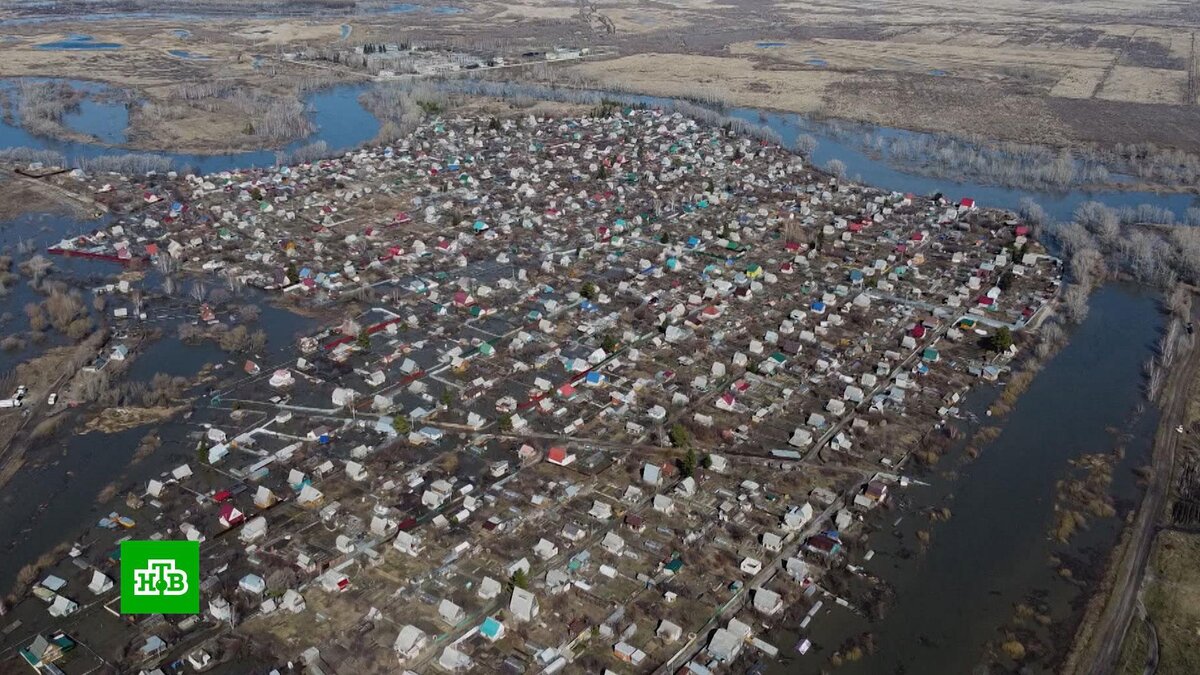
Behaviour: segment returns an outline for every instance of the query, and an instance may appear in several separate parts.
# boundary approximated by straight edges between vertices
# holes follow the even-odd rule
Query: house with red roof
[[[219,521],[223,527],[230,528],[245,522],[245,515],[230,502],[225,502],[221,504],[220,510]]]
[[[568,452],[564,447],[551,447],[547,454],[547,462],[560,466],[568,466],[576,461],[576,455]]]

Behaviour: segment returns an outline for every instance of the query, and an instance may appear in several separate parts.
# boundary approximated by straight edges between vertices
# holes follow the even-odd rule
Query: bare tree
[[[1088,299],[1088,289],[1077,284],[1071,284],[1064,292],[1062,298],[1062,302],[1067,320],[1076,324],[1082,323],[1086,319],[1089,310]]]
[[[826,170],[838,179],[845,179],[847,168],[844,162],[839,159],[831,159],[826,165]]]

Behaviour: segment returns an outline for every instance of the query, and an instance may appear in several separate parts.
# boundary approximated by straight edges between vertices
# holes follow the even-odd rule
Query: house
[[[79,608],[78,604],[64,596],[60,595],[55,595],[48,610],[49,614],[54,617],[64,617],[76,612]]]
[[[424,631],[410,624],[406,624],[402,627],[394,644],[394,648],[401,663],[417,657],[428,642],[428,636]]]
[[[678,625],[667,619],[663,619],[660,623],[655,634],[658,638],[668,642],[673,642],[679,640],[682,635],[682,628]]]
[[[168,644],[160,637],[156,635],[152,635],[147,638],[145,642],[140,648],[140,652],[143,658],[148,658],[157,655],[167,650]]]
[[[208,613],[216,622],[228,622],[232,616],[232,609],[229,602],[223,597],[217,596],[210,600],[208,604]]]
[[[607,551],[615,555],[621,555],[625,548],[625,541],[618,535],[611,531],[606,533],[601,542],[601,546]]]
[[[500,582],[490,577],[485,577],[480,584],[476,594],[480,598],[486,600],[490,600],[499,596],[503,588]]]
[[[674,510],[674,501],[670,497],[663,495],[655,495],[652,501],[652,507],[655,511],[666,514],[671,514]]]
[[[280,608],[294,613],[298,613],[304,611],[306,607],[305,601],[302,595],[294,589],[288,589],[284,594],[280,602]]]
[[[266,582],[262,577],[254,574],[247,574],[239,580],[239,588],[244,591],[256,595],[262,595],[266,590]]]
[[[617,659],[635,666],[638,666],[643,663],[647,656],[645,652],[623,641],[614,645],[613,651],[614,655]]]
[[[647,485],[658,486],[662,484],[662,475],[661,468],[657,465],[650,463],[646,463],[643,468],[642,475],[642,482]]]
[[[785,530],[792,531],[796,531],[802,529],[814,516],[814,508],[807,502],[798,507],[793,507],[783,516],[783,526]]]
[[[533,549],[535,554],[544,561],[552,558],[558,555],[559,549],[554,543],[542,537],[538,542]]]
[[[517,587],[513,587],[509,605],[509,611],[517,621],[532,621],[538,614],[538,604],[535,595],[528,590]]]
[[[62,670],[51,670],[48,666],[63,657],[64,653],[75,647],[75,642],[64,634],[58,633],[48,638],[40,634],[36,635],[29,645],[19,650],[19,653],[34,670],[38,672],[44,670],[51,673]]]
[[[713,633],[713,638],[708,640],[708,655],[722,663],[729,663],[736,659],[745,644],[745,638],[727,628],[718,628]],[[730,623],[738,620],[734,619]]]
[[[821,533],[808,539],[805,543],[806,550],[825,557],[831,557],[836,555],[840,552],[841,544],[837,538],[835,533]]]
[[[754,609],[758,612],[765,615],[773,615],[779,613],[783,607],[782,597],[777,593],[768,589],[762,588],[758,588],[754,590],[753,603]]]
[[[213,661],[213,656],[203,649],[196,649],[186,657],[187,662],[196,672],[200,672],[208,668]]]
[[[789,440],[789,445],[801,448],[806,448],[811,444],[813,437],[809,431],[801,427],[796,427],[793,433]]]
[[[689,497],[694,496],[696,489],[696,482],[695,478],[691,476],[687,476],[678,483],[675,491],[679,494],[685,497]]]
[[[771,532],[767,532],[762,534],[762,543],[765,550],[769,552],[774,552],[776,553],[782,550],[783,540],[779,535]]]
[[[848,509],[839,509],[835,515],[834,522],[835,525],[839,531],[847,529],[851,526],[854,521],[854,516]]]
[[[88,587],[94,594],[99,595],[103,594],[111,590],[114,586],[114,581],[98,569],[93,571],[92,579]]]
[[[587,530],[580,526],[574,523],[568,523],[561,529],[561,535],[567,540],[573,542],[578,542],[583,540],[586,536]]]
[[[612,517],[613,513],[611,505],[601,500],[598,499],[593,501],[593,506],[589,511],[589,515],[598,520],[607,520]]]
[[[723,456],[715,454],[709,454],[709,470],[718,473],[724,473],[728,467],[728,460]]]
[[[231,528],[244,522],[245,520],[245,515],[229,502],[221,503],[219,518],[219,523],[226,529]]]
[[[576,455],[568,452],[565,448],[559,447],[551,447],[547,454],[547,462],[560,466],[568,466],[576,461]]]
[[[297,498],[297,503],[302,505],[319,503],[323,498],[323,494],[311,485],[306,484],[301,489]]]
[[[320,582],[324,590],[331,593],[343,592],[349,589],[351,585],[349,578],[344,573],[340,572],[335,569],[331,569],[321,576]]]
[[[482,636],[491,642],[495,642],[503,638],[505,634],[505,629],[504,624],[492,617],[487,617],[481,625],[479,631]]]
[[[444,622],[452,626],[456,625],[463,620],[465,613],[461,607],[447,599],[443,599],[438,606],[438,614]]]
[[[266,536],[267,530],[267,519],[262,516],[258,516],[246,522],[239,533],[239,539],[244,543],[251,543],[259,540]]]
[[[352,480],[356,482],[360,482],[366,479],[368,475],[364,467],[359,463],[351,460],[347,460],[345,465],[346,475]]]
[[[762,562],[754,558],[746,557],[741,561],[739,568],[744,574],[751,575],[757,575],[762,569]]]
[[[465,653],[452,646],[446,646],[442,652],[438,660],[437,665],[446,671],[453,672],[467,671],[472,668],[473,663],[470,657]]]
[[[871,480],[863,491],[863,495],[874,503],[882,503],[888,496],[888,484],[878,480]]]
[[[809,565],[803,559],[796,557],[791,557],[786,560],[784,564],[785,570],[794,581],[803,582],[808,576],[810,572]]]

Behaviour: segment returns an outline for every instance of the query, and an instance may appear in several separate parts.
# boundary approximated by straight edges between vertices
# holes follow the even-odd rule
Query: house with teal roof
[[[495,642],[503,638],[505,633],[505,628],[503,624],[493,617],[487,617],[481,625],[479,630],[480,634],[491,642]]]

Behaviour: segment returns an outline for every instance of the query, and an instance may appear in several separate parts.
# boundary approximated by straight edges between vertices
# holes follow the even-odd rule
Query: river
[[[932,485],[905,491],[904,504],[870,540],[877,556],[866,569],[896,587],[897,598],[883,620],[873,625],[842,610],[820,615],[808,634],[820,650],[805,657],[788,656],[776,672],[818,672],[828,653],[848,636],[868,631],[876,635],[877,653],[844,669],[849,673],[968,673],[980,662],[985,647],[1011,619],[1015,602],[1034,598],[1054,620],[1055,629],[1031,630],[1032,640],[1061,647],[1068,638],[1082,588],[1059,575],[1049,561],[1052,552],[1070,560],[1102,560],[1118,532],[1117,519],[1096,521],[1069,546],[1052,545],[1046,534],[1053,511],[1054,484],[1069,471],[1069,460],[1083,453],[1107,451],[1116,443],[1107,428],[1118,425],[1129,434],[1113,486],[1122,513],[1130,508],[1139,494],[1128,469],[1145,463],[1156,412],[1142,409],[1140,364],[1148,356],[1160,324],[1153,293],[1122,285],[1109,285],[1093,295],[1090,318],[1073,332],[1069,345],[1049,362],[1003,424],[1004,430],[975,461],[950,458],[924,478]],[[0,538],[13,542],[0,563],[0,590],[10,589],[15,571],[61,541],[75,538],[100,515],[93,505],[100,490],[111,481],[139,481],[189,457],[188,424],[177,422],[164,426],[164,450],[138,465],[127,466],[133,449],[145,428],[109,437],[94,435],[72,437],[6,492],[0,516]],[[1116,206],[1149,203],[1183,214],[1194,197],[1140,192],[1046,193],[932,179],[874,159],[839,140],[835,132],[800,116],[737,108],[731,115],[756,123],[764,120],[790,144],[802,133],[817,137],[814,159],[819,165],[838,157],[863,182],[895,191],[975,197],[981,205],[1014,208],[1024,195],[1039,201],[1056,218],[1067,218],[1079,202],[1093,198]],[[380,125],[357,101],[365,85],[341,85],[309,95],[307,100],[318,131],[290,148],[323,139],[334,150],[350,149],[374,137]],[[158,370],[182,374],[223,356],[212,348],[191,349],[168,337],[152,347],[135,365],[137,377],[148,377]],[[69,232],[93,228],[97,223],[36,214],[0,225],[0,244],[9,249],[29,237],[41,248]],[[8,121],[0,123],[0,147],[23,146],[56,150],[74,159],[127,152],[110,144],[67,142],[34,136]],[[167,154],[176,164],[207,172],[274,163],[274,152],[266,150],[213,156]],[[68,121],[72,128],[110,140],[121,140],[123,131],[105,116],[118,113],[101,100],[76,112]],[[265,314],[274,349],[316,322]],[[24,288],[5,298],[2,309],[13,316],[5,332],[22,331],[22,305],[34,296]],[[949,505],[954,515],[948,522],[930,524],[918,513],[923,507]],[[983,387],[970,395],[966,408],[980,413],[997,392]],[[782,625],[767,637],[788,654],[797,636]],[[926,552],[909,555],[917,529],[930,529],[933,543]],[[668,98],[617,97],[651,105],[670,104]],[[10,367],[28,351],[5,355],[0,367]],[[1094,573],[1095,565],[1072,565],[1079,576]],[[92,273],[91,267],[71,267],[82,276]],[[1043,670],[1052,654],[1036,661]],[[542,98],[569,95],[537,92]],[[912,133],[877,129],[876,133]]]
[[[932,485],[902,490],[900,509],[870,516],[877,529],[868,539],[876,556],[863,567],[893,586],[897,593],[883,620],[873,623],[840,608],[821,612],[805,634],[818,648],[806,656],[791,656],[771,671],[781,673],[818,673],[827,663],[827,657],[847,638],[867,631],[874,635],[876,653],[837,671],[849,675],[887,673],[971,673],[983,659],[988,644],[999,645],[1003,629],[1012,629],[1015,605],[1025,603],[1054,619],[1051,630],[1029,620],[1017,631],[1032,657],[1025,663],[1029,673],[1048,673],[1069,644],[1085,595],[1081,582],[1094,591],[1096,576],[1119,534],[1121,520],[1141,496],[1131,470],[1147,465],[1158,413],[1146,405],[1141,390],[1141,365],[1155,344],[1162,323],[1155,293],[1130,285],[1111,284],[1094,292],[1088,319],[1071,333],[1068,345],[1048,362],[1005,420],[987,422],[1001,425],[1004,431],[972,461],[961,451],[942,460],[943,465],[914,476]],[[1056,483],[1070,471],[1069,462],[1085,454],[1110,453],[1120,444],[1125,457],[1117,463],[1112,486],[1119,517],[1090,520],[1090,526],[1064,546],[1047,536],[1053,525]],[[969,395],[966,408],[981,416],[998,391],[980,387]],[[789,651],[800,636],[781,626],[767,640]],[[952,510],[950,521],[932,523],[921,512],[945,506]],[[929,530],[932,543],[921,553],[916,531]],[[1057,570],[1069,566],[1074,576],[1067,580]],[[1052,555],[1064,562],[1052,565]]]

